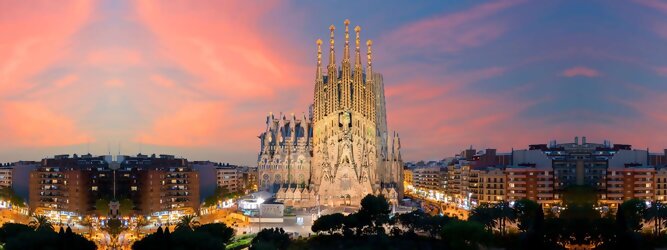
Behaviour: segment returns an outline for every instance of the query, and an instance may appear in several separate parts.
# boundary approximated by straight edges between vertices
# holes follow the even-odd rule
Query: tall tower
[[[335,54],[334,24],[330,26],[329,61],[324,76],[322,66],[322,41],[317,39],[317,64],[315,72],[314,91],[312,110],[312,122],[296,119],[293,114],[291,120],[284,119],[282,115],[276,120],[271,113],[267,118],[267,128],[259,137],[261,141],[260,153],[258,157],[259,183],[264,190],[276,190],[276,199],[297,206],[312,206],[319,204],[334,206],[348,205],[358,206],[362,198],[369,194],[382,194],[392,202],[397,202],[402,195],[402,162],[400,158],[398,135],[388,139],[382,74],[372,71],[372,40],[367,40],[366,45],[367,66],[363,67],[360,35],[361,27],[355,26],[354,55],[354,66],[351,61],[349,20],[344,21],[344,49],[340,68],[336,63]]]
[[[326,98],[327,103],[322,102],[321,93],[315,93],[314,110],[322,110],[321,106],[330,106],[335,107],[318,114],[313,126],[313,156],[310,188],[315,191],[319,201],[323,204],[334,206],[345,205],[358,205],[360,201],[365,195],[380,193],[382,189],[382,183],[386,181],[384,172],[391,167],[385,166],[386,154],[379,154],[379,150],[386,150],[386,135],[383,139],[378,130],[377,110],[385,111],[376,107],[379,99],[385,95],[378,96],[378,91],[384,91],[377,85],[375,78],[381,79],[380,74],[374,74],[371,67],[371,40],[367,42],[368,50],[367,54],[368,64],[365,73],[361,61],[360,35],[361,27],[355,27],[355,59],[353,71],[350,59],[349,21],[345,19],[345,43],[340,76],[337,73],[333,49],[334,39],[334,28],[333,24],[330,29],[331,44],[328,71],[328,75],[319,83],[320,76],[316,76],[315,90],[320,92],[323,85],[333,89],[333,97]],[[386,124],[382,128],[386,134]]]

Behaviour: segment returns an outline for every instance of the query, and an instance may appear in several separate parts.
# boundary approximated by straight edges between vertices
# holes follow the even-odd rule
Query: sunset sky
[[[117,154],[158,153],[173,154],[195,160],[208,160],[254,165],[259,147],[259,138],[268,112],[303,115],[313,98],[317,38],[328,38],[328,26],[337,25],[338,59],[342,58],[343,20],[350,19],[352,26],[361,25],[361,38],[374,40],[374,69],[384,74],[389,129],[400,133],[404,160],[441,159],[468,147],[492,147],[504,151],[554,139],[571,141],[574,136],[587,136],[589,141],[611,140],[661,152],[667,143],[667,1],[348,1],[79,1],[20,1],[0,0],[0,161],[37,160],[54,154],[71,153]]]

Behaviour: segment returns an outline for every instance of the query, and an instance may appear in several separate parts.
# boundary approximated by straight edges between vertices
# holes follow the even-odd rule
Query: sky
[[[56,154],[108,154],[167,153],[192,159],[255,165],[259,148],[259,140],[268,112],[303,115],[312,101],[316,66],[316,39],[327,40],[329,24],[336,25],[338,59],[342,58],[343,21],[362,27],[361,40],[373,39],[373,68],[384,75],[389,130],[399,132],[404,161],[442,159],[469,147],[498,149],[502,152],[552,140],[572,141],[575,136],[586,136],[590,142],[608,140],[658,152],[667,147],[667,6],[667,1],[520,1],[295,1],[190,1],[106,0],[20,1],[0,0],[0,162],[39,159]]]

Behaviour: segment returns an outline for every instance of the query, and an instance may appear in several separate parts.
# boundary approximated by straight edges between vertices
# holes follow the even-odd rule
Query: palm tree
[[[37,231],[38,230],[54,230],[54,226],[53,225],[46,216],[42,215],[38,215],[33,217],[31,222],[28,224],[32,227]]]
[[[183,229],[192,230],[200,225],[198,221],[196,216],[192,215],[188,215],[181,217],[175,228],[175,230]]]
[[[510,206],[508,202],[499,202],[494,205],[495,217],[499,222],[498,224],[500,228],[501,235],[505,235],[504,234],[506,230],[506,226],[507,222],[512,222],[516,221],[517,216],[516,215],[516,211],[511,207]]]
[[[651,205],[645,210],[644,215],[644,219],[648,221],[654,221],[654,232],[657,237],[662,230],[663,225],[667,219],[667,208],[663,203],[656,201],[649,204]]]
[[[486,230],[492,231],[497,225],[495,218],[495,213],[494,209],[491,205],[487,204],[482,204],[474,208],[470,213],[469,220],[475,221],[480,223],[485,226]]]

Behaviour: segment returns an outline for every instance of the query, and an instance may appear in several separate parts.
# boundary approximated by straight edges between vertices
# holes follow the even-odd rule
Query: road
[[[469,215],[469,211],[462,208],[458,207],[458,205],[454,203],[448,203],[414,195],[410,193],[406,193],[406,197],[412,198],[412,199],[422,201],[422,207],[424,211],[432,215],[436,215],[441,213],[448,216],[458,218],[462,220],[467,220]]]

